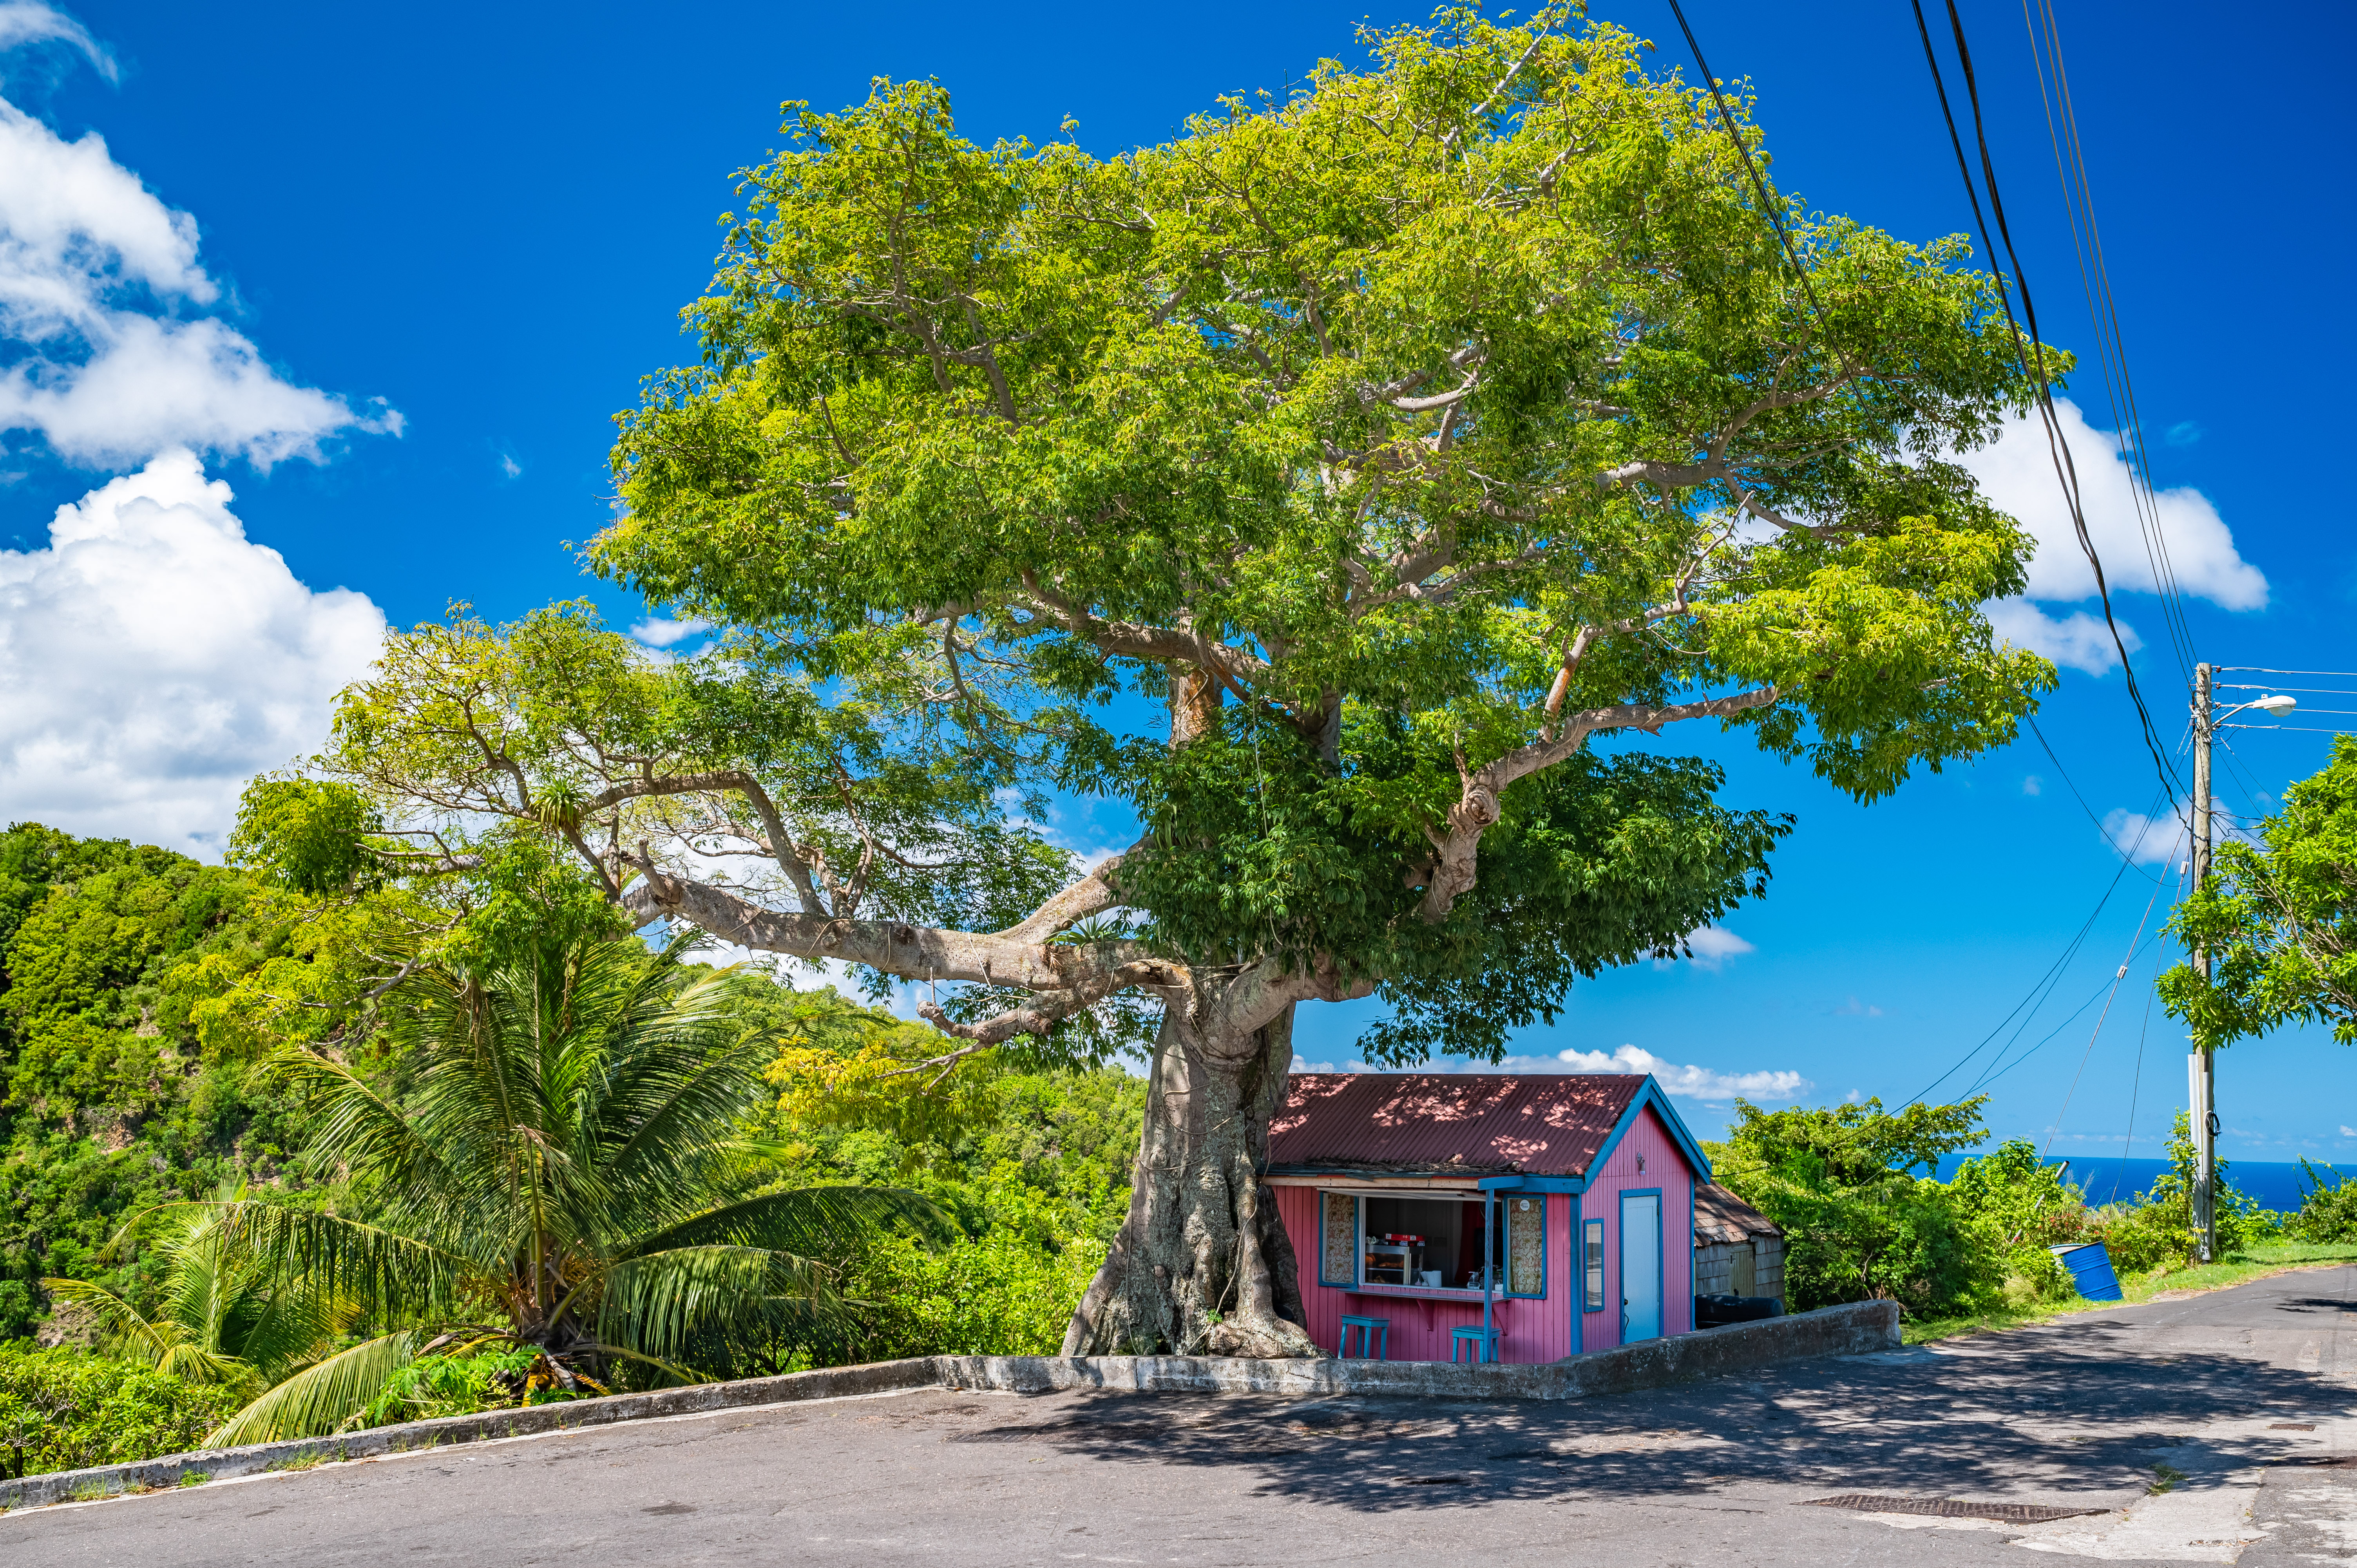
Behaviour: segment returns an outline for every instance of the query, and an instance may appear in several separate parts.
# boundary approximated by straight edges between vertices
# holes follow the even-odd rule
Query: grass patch
[[[330,1461],[332,1455],[321,1450],[308,1450],[287,1458],[273,1462],[264,1466],[266,1471],[293,1473],[307,1471]]]
[[[2186,1478],[2186,1474],[2165,1463],[2157,1465],[2153,1468],[2155,1479],[2147,1487],[2147,1495],[2156,1496],[2165,1495],[2174,1490],[2178,1485]]]
[[[177,1484],[183,1488],[207,1484],[211,1478],[210,1473],[199,1470],[185,1471]]]
[[[2160,1270],[2122,1279],[2125,1300],[2119,1303],[2093,1303],[2079,1297],[2027,1305],[1978,1316],[1910,1320],[1901,1325],[1904,1343],[1918,1344],[1969,1334],[1996,1332],[2074,1313],[2143,1303],[2166,1294],[2203,1292],[2235,1285],[2301,1267],[2357,1261],[2357,1246],[2296,1243],[2277,1243],[2256,1247],[2209,1265]]]

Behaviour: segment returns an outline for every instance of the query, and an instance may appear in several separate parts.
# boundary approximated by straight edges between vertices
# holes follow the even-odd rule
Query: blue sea
[[[2158,1176],[2169,1168],[2166,1160],[2151,1158],[2108,1158],[2077,1156],[2050,1158],[2046,1164],[2069,1166],[2067,1180],[2084,1190],[2086,1202],[2098,1206],[2117,1201],[2130,1201],[2149,1187]],[[2227,1184],[2251,1197],[2269,1209],[2289,1211],[2298,1209],[2306,1186],[2299,1163],[2229,1160],[2225,1161]],[[1942,1180],[1951,1179],[1964,1155],[1951,1155],[1942,1162],[1938,1174]],[[2357,1178],[2357,1165],[2344,1165],[2339,1171],[2343,1179]]]

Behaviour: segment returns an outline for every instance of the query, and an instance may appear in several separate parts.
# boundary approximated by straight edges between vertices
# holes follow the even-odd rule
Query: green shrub
[[[2109,1205],[2098,1214],[2093,1239],[2104,1241],[2116,1273],[2126,1273],[2185,1266],[2196,1254],[2190,1196],[2194,1183],[2195,1157],[2187,1112],[2178,1112],[2167,1146],[2171,1165],[2133,1205]],[[2231,1185],[2228,1160],[2215,1161],[2216,1197],[2213,1203],[2219,1257],[2225,1258],[2281,1238],[2284,1219]]]
[[[2343,1176],[2332,1165],[2320,1166],[2302,1156],[2305,1191],[2300,1209],[2285,1222],[2285,1233],[2293,1240],[2323,1244],[2357,1242],[2357,1182]]]
[[[231,1391],[196,1384],[143,1367],[70,1349],[27,1351],[0,1348],[0,1436],[10,1435],[20,1419],[29,1437],[25,1456],[27,1474],[126,1463],[191,1450],[234,1410],[239,1401]]]
[[[1786,1237],[1786,1297],[1794,1311],[1869,1298],[1893,1299],[1918,1315],[1944,1316],[1986,1310],[2002,1302],[2006,1280],[2003,1238],[1995,1220],[1974,1211],[1943,1184],[1910,1172],[1982,1140],[1978,1098],[1951,1106],[1913,1106],[1886,1113],[1879,1101],[1766,1112],[1739,1100],[1726,1142],[1706,1145],[1718,1179],[1776,1222]]]
[[[475,1413],[489,1410],[562,1402],[581,1397],[554,1387],[544,1358],[536,1349],[512,1348],[468,1355],[422,1357],[395,1370],[352,1425],[367,1427]]]
[[[933,1251],[907,1237],[888,1237],[856,1258],[846,1272],[845,1292],[853,1298],[838,1323],[818,1333],[809,1350],[815,1364],[845,1364],[935,1354],[1053,1354],[1060,1348],[1071,1312],[1106,1253],[1102,1243],[1076,1240],[1055,1251],[1011,1230],[993,1230]]]

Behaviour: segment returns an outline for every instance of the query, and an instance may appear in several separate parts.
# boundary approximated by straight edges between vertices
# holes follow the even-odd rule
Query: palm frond
[[[716,1244],[756,1247],[812,1257],[841,1257],[869,1238],[896,1229],[909,1230],[930,1242],[944,1241],[955,1234],[953,1220],[932,1199],[910,1189],[842,1185],[795,1188],[726,1204],[640,1238],[625,1256],[681,1247]]]
[[[222,1205],[223,1224],[280,1284],[309,1291],[322,1301],[339,1300],[362,1314],[389,1316],[430,1311],[456,1301],[474,1270],[468,1258],[384,1229],[336,1216],[305,1211],[252,1199]]]
[[[248,1403],[205,1440],[202,1448],[216,1449],[335,1433],[368,1406],[395,1371],[414,1359],[419,1337],[414,1330],[402,1330],[363,1342],[300,1371]]]
[[[324,1165],[339,1163],[367,1172],[395,1191],[447,1187],[450,1181],[445,1150],[348,1067],[308,1047],[287,1047],[266,1059],[265,1070],[302,1098],[313,1118],[306,1151],[310,1161]]]
[[[605,1284],[597,1323],[598,1338],[640,1356],[677,1360],[699,1342],[750,1336],[770,1316],[773,1299],[801,1299],[831,1294],[831,1283],[824,1267],[809,1259],[756,1247],[704,1244],[644,1254],[615,1265]]]
[[[123,1359],[159,1368],[183,1338],[173,1322],[151,1323],[118,1296],[93,1283],[74,1279],[44,1277],[40,1285],[53,1299],[70,1302],[91,1312],[100,1339],[110,1352]]]

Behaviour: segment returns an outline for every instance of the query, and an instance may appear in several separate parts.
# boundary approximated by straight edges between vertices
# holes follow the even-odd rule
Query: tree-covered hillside
[[[43,1275],[109,1277],[137,1294],[136,1262],[112,1272],[98,1253],[126,1215],[144,1204],[208,1191],[232,1169],[275,1176],[297,1141],[291,1108],[257,1081],[249,1052],[201,1044],[191,1013],[208,993],[196,961],[210,956],[231,970],[248,970],[285,939],[264,890],[253,876],[121,840],[82,840],[38,824],[19,823],[0,835],[0,1339],[28,1334],[42,1307],[35,1282]]]

